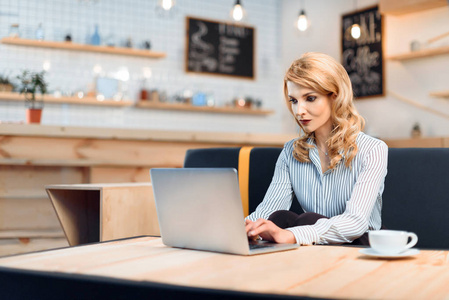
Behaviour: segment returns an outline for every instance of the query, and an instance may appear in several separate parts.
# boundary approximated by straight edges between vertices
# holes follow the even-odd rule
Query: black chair
[[[435,248],[449,249],[449,175],[449,149],[445,148],[389,148],[388,173],[385,180],[385,189],[383,195],[383,206],[382,215],[383,225],[388,229],[402,230],[415,232],[419,238],[417,248]],[[262,200],[271,181],[276,161],[283,148],[268,148],[256,147],[250,152],[249,197],[249,211],[252,212]],[[211,148],[188,150],[185,160],[185,167],[232,167],[238,169],[239,148]],[[291,210],[297,212],[303,212],[296,200]]]
[[[389,229],[405,230],[415,232],[419,239],[417,248],[449,249],[449,178],[448,174],[449,168],[449,149],[445,148],[389,148],[388,169],[383,196],[383,204],[382,217],[384,225]]]

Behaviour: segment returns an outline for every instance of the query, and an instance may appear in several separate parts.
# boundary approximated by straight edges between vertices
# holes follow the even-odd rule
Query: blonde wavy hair
[[[351,162],[354,158],[358,150],[356,140],[358,133],[362,131],[365,125],[365,121],[362,116],[358,113],[353,103],[353,92],[351,83],[348,75],[343,66],[330,56],[320,53],[310,52],[304,54],[298,59],[293,62],[287,71],[284,78],[284,94],[288,109],[294,117],[302,132],[294,144],[293,156],[300,162],[310,162],[309,153],[309,149],[315,147],[306,141],[310,138],[315,139],[314,132],[307,133],[304,129],[293,111],[288,97],[287,82],[289,81],[297,84],[304,88],[310,89],[324,95],[332,95],[333,97],[331,112],[331,117],[333,129],[327,143],[329,156],[331,160],[329,168],[334,169],[340,161],[344,159],[345,167],[351,167]]]

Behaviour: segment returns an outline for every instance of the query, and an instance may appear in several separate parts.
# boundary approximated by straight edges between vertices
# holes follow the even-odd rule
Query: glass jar
[[[9,31],[9,37],[16,37],[16,38],[20,37],[19,26],[19,24],[11,24]]]

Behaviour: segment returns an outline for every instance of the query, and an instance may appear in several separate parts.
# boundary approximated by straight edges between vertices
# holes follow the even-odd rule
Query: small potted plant
[[[14,87],[9,78],[9,76],[4,75],[0,75],[0,92],[10,92],[12,91]]]
[[[412,138],[417,138],[421,137],[421,130],[420,125],[419,123],[415,123],[412,128],[412,133],[411,131]]]
[[[44,78],[45,71],[39,72],[31,72],[28,70],[26,70],[16,77],[20,80],[21,86],[19,92],[24,94],[26,102],[27,108],[27,123],[40,123],[43,105],[43,101],[36,98],[39,91],[42,97],[47,91],[47,84]]]

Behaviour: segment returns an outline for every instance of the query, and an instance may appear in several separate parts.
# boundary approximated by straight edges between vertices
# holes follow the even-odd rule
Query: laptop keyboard
[[[273,245],[272,243],[264,242],[259,242],[251,241],[250,240],[249,245],[250,250],[273,247]]]

